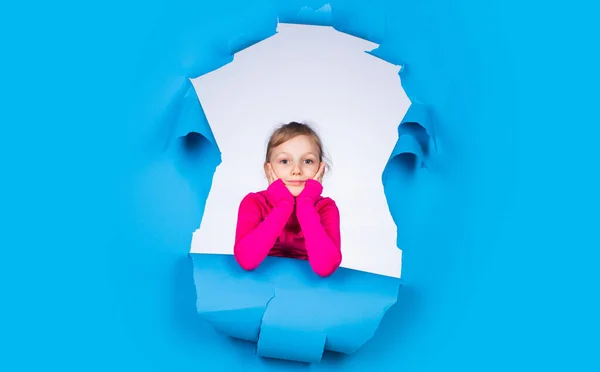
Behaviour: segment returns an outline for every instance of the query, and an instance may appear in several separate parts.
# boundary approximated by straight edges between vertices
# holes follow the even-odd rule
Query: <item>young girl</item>
[[[339,211],[334,201],[330,198],[321,196],[323,188],[321,183],[325,168],[321,139],[308,125],[295,122],[291,122],[275,130],[268,142],[264,168],[269,184],[266,190],[249,194],[244,197],[239,208],[234,250],[234,255],[240,266],[246,270],[252,270],[258,267],[267,255],[308,260],[314,272],[323,277],[331,275],[339,266],[342,261]]]

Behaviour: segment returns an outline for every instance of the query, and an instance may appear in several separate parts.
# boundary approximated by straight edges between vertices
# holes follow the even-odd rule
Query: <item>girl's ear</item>
[[[330,169],[329,164],[325,162],[324,163],[324,167],[323,174],[324,178],[326,176],[328,176]]]

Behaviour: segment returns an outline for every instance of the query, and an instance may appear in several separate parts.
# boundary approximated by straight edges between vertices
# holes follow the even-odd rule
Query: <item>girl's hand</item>
[[[301,193],[297,196],[297,200],[309,200],[312,205],[316,202],[318,198],[321,194],[323,190],[322,182],[322,178],[325,170],[325,163],[321,162],[319,169],[314,176],[310,179],[308,179],[304,188]]]
[[[266,174],[268,179],[269,185],[267,191],[273,201],[277,205],[286,204],[286,203],[292,206],[295,204],[295,199],[283,182],[275,182],[280,180],[278,176],[275,173],[270,163],[267,165]]]
[[[270,163],[268,163],[267,166],[267,176],[269,185],[279,179],[275,173]]]
[[[322,179],[324,174],[325,168],[325,163],[323,162],[321,162],[320,166],[317,172],[313,178],[315,180],[319,182],[320,183],[322,183]]]

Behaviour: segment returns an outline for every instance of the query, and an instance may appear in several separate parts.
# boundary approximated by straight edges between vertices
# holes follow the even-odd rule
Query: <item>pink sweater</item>
[[[340,224],[339,210],[332,199],[321,196],[323,188],[319,181],[308,179],[303,190],[295,199],[280,179],[271,184],[266,190],[246,195],[242,201],[239,208],[234,250],[234,256],[240,266],[246,270],[252,270],[258,267],[267,255],[308,260],[314,272],[323,277],[329,276],[339,267],[342,258],[341,251]]]

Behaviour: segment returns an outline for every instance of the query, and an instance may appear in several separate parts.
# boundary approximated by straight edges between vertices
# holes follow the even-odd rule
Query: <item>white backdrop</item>
[[[266,189],[268,184],[263,171],[263,165],[267,141],[272,130],[284,122],[299,121],[311,124],[321,137],[332,168],[323,179],[324,195],[335,200],[340,210],[343,260],[340,266],[400,278],[401,268],[401,251],[396,245],[396,228],[387,205],[381,181],[381,175],[398,137],[397,128],[411,103],[400,85],[399,68],[364,52],[376,48],[376,44],[338,32],[331,27],[279,24],[278,34],[236,54],[232,63],[192,81],[222,154],[222,162],[216,170],[201,225],[193,235],[191,253],[233,253],[238,204],[247,193]]]

